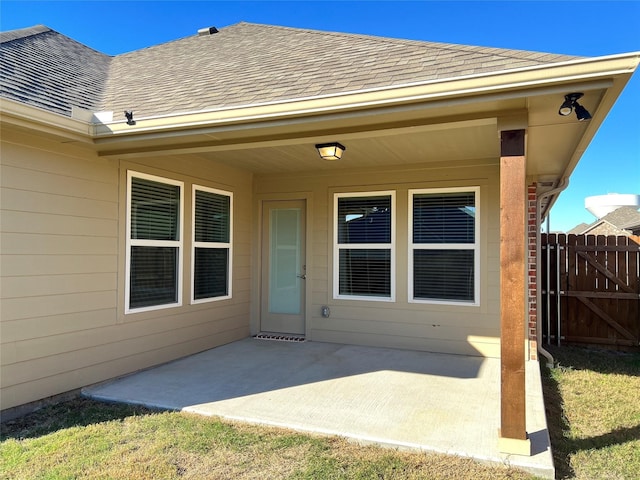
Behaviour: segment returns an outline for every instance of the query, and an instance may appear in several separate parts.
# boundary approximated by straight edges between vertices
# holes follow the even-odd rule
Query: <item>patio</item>
[[[279,426],[307,432],[342,436],[363,443],[372,443],[395,448],[431,451],[466,456],[485,461],[513,465],[546,478],[555,478],[544,407],[538,362],[527,362],[527,430],[530,436],[533,456],[502,455],[497,449],[500,408],[500,360],[493,359],[315,342],[283,342],[248,338],[121,378],[83,389],[83,394],[91,398],[179,410],[260,424]]]

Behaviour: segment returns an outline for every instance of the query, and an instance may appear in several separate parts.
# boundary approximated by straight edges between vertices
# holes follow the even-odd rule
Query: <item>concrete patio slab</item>
[[[532,445],[533,456],[504,455],[498,451],[500,360],[411,351],[314,342],[279,342],[249,338],[115,380],[83,389],[84,395],[97,399],[137,404],[209,415],[259,424],[274,425],[302,431],[342,436],[356,441],[398,448],[431,451],[465,456],[484,461],[512,465],[546,478],[555,478],[537,362],[527,362],[527,427]]]

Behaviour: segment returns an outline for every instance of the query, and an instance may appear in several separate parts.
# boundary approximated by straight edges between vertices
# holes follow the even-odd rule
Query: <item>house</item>
[[[539,225],[638,64],[638,53],[591,58],[504,49],[423,42],[241,23],[224,28],[205,28],[186,38],[112,57],[93,50],[42,25],[1,34],[2,213],[2,409],[12,408],[263,332],[313,340],[502,358],[502,436],[504,451],[528,451],[524,419],[524,362],[537,356],[536,260]],[[317,145],[344,147],[341,159],[321,159]]]
[[[582,223],[566,233],[580,235],[594,235],[619,236],[640,235],[640,212],[636,206],[621,206],[590,224]]]

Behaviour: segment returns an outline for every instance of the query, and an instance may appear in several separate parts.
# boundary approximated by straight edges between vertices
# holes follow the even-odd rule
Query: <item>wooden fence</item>
[[[640,350],[640,237],[551,234],[542,234],[541,241],[540,270],[541,276],[541,299],[543,342],[549,344],[587,344],[622,350]]]

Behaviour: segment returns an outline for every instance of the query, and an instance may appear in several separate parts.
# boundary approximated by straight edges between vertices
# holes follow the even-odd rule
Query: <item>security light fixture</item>
[[[588,120],[592,118],[591,114],[586,110],[586,108],[576,102],[575,105],[575,109],[576,115],[579,121],[581,121]]]
[[[346,148],[346,147],[341,144],[337,142],[333,142],[329,143],[321,144],[316,144],[315,146],[319,153],[320,157],[326,160],[340,160]]]
[[[127,124],[130,125],[135,125],[136,123],[133,119],[133,111],[131,110],[125,110],[124,113],[127,120]]]
[[[565,99],[559,109],[558,114],[562,116],[569,116],[575,108],[576,115],[579,121],[583,121],[592,118],[589,112],[581,105],[576,101],[585,95],[580,92],[576,92],[565,95]]]

